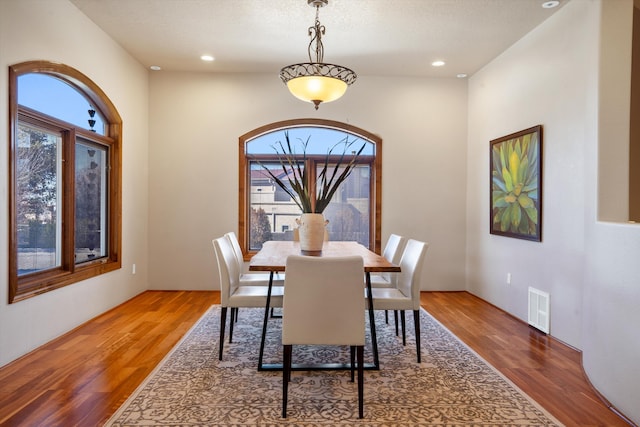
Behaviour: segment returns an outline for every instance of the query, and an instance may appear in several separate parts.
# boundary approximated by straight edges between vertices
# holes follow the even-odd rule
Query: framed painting
[[[542,219],[542,126],[539,125],[499,138],[490,141],[490,233],[510,237],[535,241],[541,241]]]

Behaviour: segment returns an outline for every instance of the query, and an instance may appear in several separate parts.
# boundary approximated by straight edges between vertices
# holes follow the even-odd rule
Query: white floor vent
[[[528,289],[528,323],[532,326],[547,334],[549,333],[549,293],[530,287]]]

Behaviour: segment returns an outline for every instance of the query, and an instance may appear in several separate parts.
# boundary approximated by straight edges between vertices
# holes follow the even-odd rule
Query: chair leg
[[[239,321],[238,320],[238,318],[239,308],[236,308],[235,311],[235,322]]]
[[[226,321],[227,307],[222,307],[221,309],[220,326],[220,330],[219,351],[219,360],[222,360],[223,348],[224,344],[225,330]]]
[[[394,314],[395,328],[395,333],[397,337],[399,335],[399,331],[398,326],[399,324],[398,319],[398,311],[396,310],[394,310]]]
[[[417,353],[417,363],[421,363],[421,350],[420,327],[420,314],[419,310],[415,310],[413,311],[414,321],[415,339],[416,343]]]
[[[233,332],[234,328],[234,319],[237,319],[237,314],[238,308],[232,308],[234,307],[231,308],[230,325],[229,330],[230,334],[229,339],[229,343],[232,343]]]
[[[385,323],[388,324],[389,322],[388,310],[383,311],[385,312]]]
[[[282,315],[280,314],[276,314],[274,308],[275,307],[271,307],[270,313],[270,317],[273,318],[282,318]]]
[[[355,367],[356,357],[355,350],[356,350],[355,346],[350,346],[350,364],[351,382],[354,382]]]
[[[405,315],[405,311],[403,310],[400,311],[401,322],[402,334],[402,338],[403,346],[406,346],[406,338]]]
[[[283,387],[282,414],[282,418],[286,418],[287,403],[288,397],[288,384],[290,380],[291,365],[292,349],[292,345],[284,345],[283,348],[284,359],[283,362]]]
[[[364,386],[364,346],[357,346],[358,372],[358,389],[359,411],[359,418],[363,418],[363,408],[364,402],[363,398]]]

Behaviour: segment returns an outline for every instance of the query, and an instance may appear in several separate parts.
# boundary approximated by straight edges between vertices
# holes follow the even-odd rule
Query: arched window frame
[[[246,151],[247,144],[258,137],[270,133],[300,127],[321,127],[351,133],[375,145],[372,173],[370,197],[370,241],[369,248],[379,254],[381,250],[381,222],[382,200],[381,196],[382,170],[382,139],[378,136],[360,128],[344,123],[330,120],[306,118],[281,121],[265,125],[246,133],[239,138],[239,213],[238,235],[245,260],[251,258],[255,251],[249,251],[249,232],[247,228],[249,224],[250,189],[249,160]]]
[[[30,61],[9,66],[9,192],[9,303],[20,301],[49,291],[121,268],[121,165],[122,121],[115,107],[103,91],[90,79],[76,69],[60,63],[45,61]],[[72,145],[68,142],[72,140],[75,147],[76,136],[89,141],[93,141],[108,147],[107,200],[107,252],[105,256],[90,262],[74,263],[74,186],[73,147],[63,147],[65,159],[62,171],[62,195],[63,217],[61,259],[61,266],[32,274],[19,276],[18,271],[17,175],[17,137],[19,117],[26,118],[26,122],[44,124],[58,128],[64,136],[63,145]],[[49,75],[65,82],[81,93],[102,116],[105,124],[104,135],[97,135],[90,131],[46,115],[18,104],[18,77],[30,73],[40,73]]]

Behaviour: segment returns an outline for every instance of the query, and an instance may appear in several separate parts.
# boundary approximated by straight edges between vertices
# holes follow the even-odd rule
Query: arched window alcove
[[[329,240],[344,240],[357,241],[376,252],[380,253],[382,154],[382,139],[368,131],[341,122],[318,119],[297,119],[272,123],[253,130],[239,137],[239,237],[245,258],[259,250],[263,242],[269,240],[291,240],[296,218],[302,213],[293,200],[272,181],[261,165],[276,168],[280,167],[273,145],[285,141],[285,131],[294,145],[309,140],[305,159],[300,154],[300,164],[317,172],[308,174],[311,188],[315,188],[315,180],[326,157],[328,148],[347,137],[349,141],[357,141],[357,146],[365,145],[365,149],[358,158],[358,164],[347,180],[342,184],[324,213],[328,221]],[[302,148],[295,152],[302,154]]]
[[[9,66],[9,170],[10,176],[9,299],[9,303],[20,301],[121,267],[121,119],[115,107],[103,91],[89,78],[77,70],[64,64],[46,61],[31,61]]]

